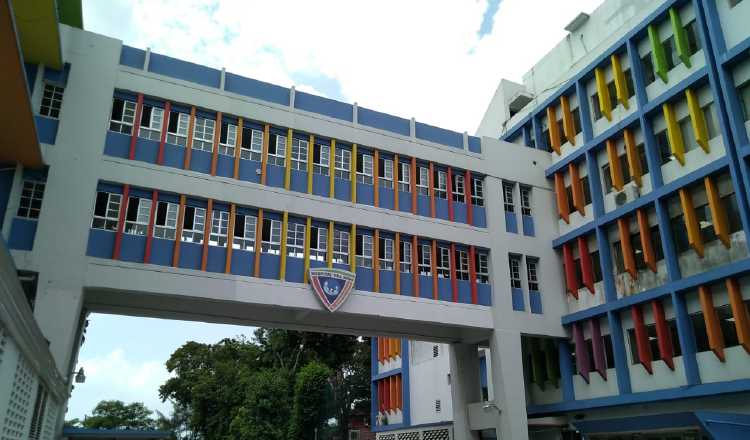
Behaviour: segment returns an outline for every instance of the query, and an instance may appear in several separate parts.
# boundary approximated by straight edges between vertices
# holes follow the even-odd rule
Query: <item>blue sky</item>
[[[83,0],[85,29],[122,40],[126,44],[202,64],[242,75],[349,102],[438,126],[473,134],[501,78],[520,81],[524,73],[567,34],[562,28],[581,11],[591,12],[602,0],[383,0],[379,1],[351,0],[302,1],[286,0]],[[243,327],[99,315],[93,315],[78,362],[86,369],[88,380],[74,389],[67,418],[82,417],[102,398],[145,402],[151,409],[168,410],[170,405],[158,402],[157,387],[168,377],[163,364],[174,350],[188,340],[211,342],[253,331]]]

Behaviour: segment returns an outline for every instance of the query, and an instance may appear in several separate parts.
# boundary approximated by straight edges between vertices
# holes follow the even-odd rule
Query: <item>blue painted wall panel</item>
[[[295,108],[324,115],[334,118],[352,122],[353,118],[353,105],[318,96],[299,91],[295,91]]]
[[[200,150],[192,150],[190,164],[190,170],[206,174],[210,174],[211,165],[212,159],[212,154],[208,152]]]
[[[208,248],[208,254],[207,259],[206,270],[210,272],[221,273],[225,273],[226,255],[227,250],[226,247],[213,246],[209,245]]]
[[[220,84],[221,71],[219,70],[196,64],[159,54],[151,53],[149,63],[148,70],[151,72],[211,87],[219,88]]]
[[[285,169],[286,168],[268,164],[267,167],[267,172],[266,181],[267,185],[282,188],[284,187],[284,179]]]
[[[412,198],[410,193],[399,191],[399,211],[404,212],[411,212],[412,206]]]
[[[96,229],[90,229],[86,256],[111,259],[113,253],[115,237],[115,232]]]
[[[202,252],[202,245],[196,243],[182,242],[180,244],[180,250],[179,267],[182,268],[199,270],[201,266]]]
[[[290,90],[284,87],[279,86],[264,82],[244,77],[227,72],[225,76],[225,90],[231,92],[250,97],[288,106]]]
[[[446,278],[438,278],[438,298],[443,301],[448,301],[453,302],[453,293],[452,289],[451,280]]]
[[[159,146],[159,142],[153,140],[138,138],[136,143],[135,156],[136,160],[145,162],[155,164],[157,161]]]
[[[428,196],[418,195],[417,198],[417,214],[422,215],[420,216],[430,217],[431,214],[430,209],[430,199]]]
[[[447,199],[437,198],[436,196],[435,200],[436,212],[436,217],[447,220],[449,219],[449,215],[448,204]]]
[[[463,149],[463,134],[453,131],[417,122],[415,128],[415,133],[417,138],[440,144],[462,149]]]
[[[335,197],[337,199],[345,201],[351,201],[351,181],[348,180],[334,179]]]
[[[529,236],[535,236],[535,232],[534,223],[533,217],[524,215],[522,215],[523,233],[524,235]]]
[[[4,218],[5,212],[6,211],[15,173],[15,164],[0,164],[0,218]]]
[[[36,114],[35,119],[38,137],[40,143],[44,143],[54,145],[55,143],[58,126],[58,120],[57,120],[37,115]]]
[[[330,196],[330,190],[329,177],[313,173],[313,194],[326,197]],[[306,182],[304,191],[302,192],[306,192]]]
[[[468,141],[469,152],[470,151],[476,153],[480,153],[482,152],[481,143],[481,138],[474,136],[469,136]]]
[[[150,264],[155,264],[165,266],[171,266],[173,256],[175,241],[171,240],[157,238],[153,238],[150,259]]]
[[[307,192],[307,172],[296,170],[291,170],[290,190],[305,193]]]
[[[512,300],[512,306],[513,310],[517,311],[521,311],[525,310],[524,297],[522,289],[515,288],[511,288]]]
[[[239,176],[240,180],[242,180],[256,183],[260,183],[260,173],[257,171],[261,169],[261,162],[241,159],[239,169]]]
[[[123,45],[121,51],[120,57],[119,64],[135,68],[142,69],[144,65],[146,51],[129,46]]]
[[[43,77],[45,81],[51,83],[55,85],[64,87],[67,85],[67,81],[70,69],[70,63],[65,63],[63,70],[59,70],[49,67],[44,67]]]
[[[379,272],[380,284],[379,289],[380,287],[380,292],[385,293],[395,293],[395,271],[381,270]]]
[[[23,250],[32,250],[36,233],[37,221],[17,217],[12,220],[8,247],[12,249]]]
[[[304,260],[301,258],[287,257],[286,268],[286,281],[293,282],[302,283],[304,279]]]
[[[383,208],[390,209],[394,209],[394,191],[391,189],[381,187],[378,188],[379,192],[379,206]]]
[[[543,314],[542,308],[541,293],[537,291],[529,291],[529,303],[531,312],[537,314]]]
[[[465,203],[457,202],[453,202],[454,216],[454,221],[462,223],[467,223],[467,206]]]
[[[325,267],[327,266],[326,262],[318,260],[310,260],[310,267],[312,268]]]
[[[410,136],[410,120],[394,116],[362,107],[358,107],[358,123],[364,125],[379,129],[394,132],[406,136]]]
[[[357,290],[368,291],[373,291],[373,272],[371,269],[360,267],[356,267],[356,276],[355,287]]]
[[[374,193],[373,186],[360,183],[357,183],[357,203],[361,204],[374,205]]]
[[[506,232],[513,233],[518,233],[518,227],[517,223],[516,214],[512,212],[505,211]]]
[[[477,283],[478,300],[478,304],[488,306],[492,306],[492,293],[491,295],[492,290],[490,284]]]
[[[400,272],[400,291],[401,295],[413,296],[412,283],[412,274],[408,273]]]
[[[185,149],[186,148],[170,144],[165,144],[164,149],[164,158],[163,165],[181,169],[185,168],[184,167]]]
[[[120,260],[130,262],[143,263],[144,259],[146,241],[146,237],[142,236],[127,234],[123,234],[121,243],[120,254]]]
[[[248,276],[252,276],[254,268],[254,263],[255,253],[243,250],[233,249],[232,254],[231,268],[230,269],[231,273],[235,275]]]
[[[220,154],[218,156],[217,163],[216,176],[229,177],[234,177],[234,166],[235,158],[226,155]]]
[[[39,66],[36,64],[25,63],[24,68],[26,76],[28,91],[29,96],[31,96],[31,91],[33,91],[34,86]]]
[[[131,137],[124,134],[108,131],[106,137],[105,141],[104,154],[110,156],[124,158],[129,158],[130,143]]]
[[[433,277],[429,276],[417,275],[420,277],[419,282],[419,297],[424,298],[433,299]]]
[[[487,365],[487,361],[485,356],[481,356],[479,362],[480,360],[480,386],[484,388],[488,386]]]
[[[457,280],[458,288],[458,301],[461,303],[471,304],[471,286],[469,281],[461,280]]]
[[[260,274],[261,278],[272,279],[279,279],[280,261],[280,256],[265,253],[261,253]]]
[[[473,220],[474,226],[481,227],[487,227],[486,218],[486,212],[484,206],[473,206]]]

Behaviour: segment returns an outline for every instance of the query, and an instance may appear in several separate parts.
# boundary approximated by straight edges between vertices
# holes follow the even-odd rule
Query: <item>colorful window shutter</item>
[[[578,164],[571,162],[568,166],[571,184],[573,203],[575,207],[581,215],[585,215],[585,202],[584,191],[581,180],[579,174]]]
[[[572,113],[570,109],[569,98],[565,95],[560,96],[560,102],[562,111],[564,135],[567,140],[571,145],[575,145],[575,136],[576,136],[574,123]]]
[[[612,121],[611,106],[611,99],[607,85],[603,68],[595,68],[595,78],[600,109],[601,113],[605,116],[608,121]]]
[[[561,141],[560,137],[559,126],[557,123],[555,107],[551,106],[546,109],[548,124],[548,131],[550,143],[551,148],[559,155],[561,154]]]
[[[585,236],[579,236],[577,239],[583,283],[587,287],[591,294],[595,294],[593,265],[591,256],[589,252],[587,240]]]
[[[580,327],[580,323],[576,322],[572,324],[573,339],[575,344],[575,351],[577,368],[579,373],[586,383],[589,383],[590,377],[590,361],[587,348],[584,339],[582,330]]]
[[[390,409],[390,387],[389,378],[387,378],[380,380],[383,384],[384,395],[383,398],[383,411],[387,413]]]
[[[379,412],[385,412],[385,391],[384,386],[385,384],[383,380],[379,380],[377,383],[378,395],[378,404]]]
[[[621,66],[620,59],[618,54],[614,54],[610,58],[618,101],[623,105],[625,109],[628,109],[629,90],[625,76]]]
[[[730,303],[734,319],[736,331],[740,345],[750,354],[750,317],[740,289],[739,282],[733,278],[727,278],[725,282],[729,295]]]
[[[674,8],[669,8],[669,14],[674,36],[674,40],[678,55],[686,67],[690,68],[691,66],[687,33],[683,25],[678,11]]]
[[[579,285],[572,250],[569,243],[563,244],[563,254],[565,269],[567,291],[578,300],[578,289]]]
[[[605,354],[599,318],[595,317],[589,321],[591,336],[592,334],[592,347],[594,366],[595,369],[606,382],[607,378],[607,371]]]
[[[648,34],[652,49],[652,63],[654,67],[654,73],[666,84],[668,81],[666,53],[659,36],[657,27],[653,24],[648,26]]]
[[[564,178],[563,173],[559,172],[555,174],[555,187],[556,199],[558,207],[558,211],[561,218],[567,223],[569,223],[569,204],[568,200],[567,193],[564,182]]]
[[[643,173],[639,154],[637,150],[633,133],[631,129],[625,129],[623,133],[626,152],[630,174],[638,187],[642,187],[642,175]]]
[[[708,338],[709,346],[714,353],[721,362],[725,361],[723,332],[713,302],[713,296],[709,286],[700,286],[698,290],[699,298]]]
[[[396,380],[396,376],[392,376],[388,378],[389,384],[389,408],[391,412],[395,412],[397,408],[397,395]]]
[[[656,273],[657,271],[656,258],[653,246],[650,227],[648,219],[648,215],[645,209],[638,209],[636,212],[638,225],[640,233],[641,245],[642,251],[644,255],[644,260],[646,264],[652,272]]]
[[[688,106],[694,136],[697,142],[707,154],[710,152],[710,147],[708,141],[708,128],[704,113],[696,94],[692,89],[686,89],[685,94]]]
[[[608,159],[611,178],[614,188],[620,191],[623,189],[624,181],[621,164],[618,154],[616,145],[613,139],[608,139],[606,142],[606,148]]]
[[[649,343],[648,335],[645,327],[642,310],[640,304],[636,304],[631,307],[631,315],[634,326],[638,357],[640,362],[649,374],[653,374],[652,367],[652,356]]]
[[[654,315],[658,346],[661,358],[670,369],[674,370],[675,368],[673,360],[674,350],[671,333],[666,321],[662,300],[656,299],[651,302],[653,315]]]
[[[559,359],[558,355],[555,349],[553,340],[549,338],[543,339],[542,348],[544,353],[546,370],[548,379],[556,388],[558,385],[560,376]]]
[[[721,200],[716,184],[710,176],[706,176],[704,179],[704,183],[714,228],[716,234],[727,249],[731,246],[729,235],[729,230],[728,217],[724,205]]]
[[[630,231],[629,220],[625,218],[621,217],[617,221],[623,259],[625,269],[633,279],[637,279],[638,275],[637,270],[634,251],[631,240]]]
[[[679,195],[684,216],[684,221],[687,231],[688,241],[690,245],[700,257],[704,257],[704,244],[700,232],[699,225],[694,208],[692,197],[688,189],[683,187],[679,191]]]
[[[377,337],[377,348],[378,362],[382,363],[384,358],[384,338],[382,337]]]
[[[674,110],[670,103],[664,103],[662,106],[663,114],[667,128],[668,139],[671,151],[680,164],[684,166],[685,162],[685,155],[684,140],[679,126],[677,122]]]

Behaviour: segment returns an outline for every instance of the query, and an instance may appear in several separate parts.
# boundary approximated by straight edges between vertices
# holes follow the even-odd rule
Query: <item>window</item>
[[[431,245],[427,244],[422,244],[419,246],[418,265],[419,275],[426,276],[431,276],[432,272],[431,260],[432,258],[432,250]]]
[[[308,155],[308,141],[295,138],[294,137],[292,141],[291,162],[291,168],[295,170],[306,171],[307,167]],[[315,147],[319,147],[317,144]]]
[[[229,123],[223,121],[221,127],[220,137],[218,149],[218,153],[221,154],[232,157],[235,155],[236,142],[237,138],[237,131],[238,127],[236,125]]]
[[[429,169],[425,167],[419,167],[419,178],[416,183],[417,191],[418,195],[429,196]]]
[[[326,145],[316,144],[314,146],[313,168],[313,172],[320,175],[327,176],[329,175],[330,156],[330,146]]]
[[[262,225],[262,231],[261,252],[270,254],[279,255],[280,253],[281,231],[281,221],[267,218],[264,218]]]
[[[453,175],[452,187],[453,185],[452,191],[453,201],[463,203],[465,203],[465,185],[464,176],[460,174]]]
[[[748,81],[738,87],[738,92],[740,96],[740,99],[744,117],[744,121],[750,121],[750,81]]]
[[[130,196],[128,202],[125,222],[124,233],[128,234],[144,236],[147,235],[152,201],[148,199]]]
[[[714,111],[713,102],[711,102],[702,107],[702,109],[707,126],[708,136],[709,140],[715,137],[720,134],[719,133],[717,126],[718,125],[715,112]]]
[[[39,440],[42,434],[42,430],[45,420],[45,410],[47,406],[47,402],[48,394],[43,384],[39,383],[37,386],[37,391],[33,409],[29,432],[28,440]]]
[[[281,167],[285,167],[286,148],[286,144],[287,140],[286,136],[271,134],[268,149],[268,153],[267,164],[273,165]]]
[[[455,250],[455,259],[456,275],[457,279],[469,281],[469,262],[468,253],[464,250]]]
[[[64,91],[64,87],[56,86],[49,84],[45,84],[40,110],[40,114],[51,118],[58,119],[59,117]]]
[[[451,267],[450,256],[450,250],[446,247],[438,246],[437,251],[437,274],[439,278],[450,278]]]
[[[445,199],[447,199],[447,172],[439,170],[435,170],[434,175],[435,193],[435,197]]]
[[[528,286],[530,291],[539,291],[538,272],[538,258],[528,257],[527,255],[526,260],[527,274]]]
[[[402,162],[398,163],[398,190],[401,192],[411,192],[410,183],[411,185],[411,169],[410,164]]]
[[[157,205],[156,215],[154,229],[153,233],[154,237],[163,239],[174,240],[176,236],[176,228],[178,215],[179,205],[171,202],[159,201]]]
[[[116,231],[118,227],[120,206],[122,195],[100,191],[97,194],[92,225],[92,228]]]
[[[205,215],[206,210],[202,208],[190,206],[186,206],[185,208],[181,241],[193,243],[202,244],[204,239]]]
[[[189,115],[175,111],[170,111],[167,131],[166,142],[171,144],[185,147],[189,123]]]
[[[213,152],[213,142],[215,127],[215,120],[206,118],[196,118],[193,133],[192,148],[198,150]]]
[[[394,256],[393,239],[389,238],[379,237],[379,268],[382,270],[387,270],[391,271],[394,270]]]
[[[503,197],[505,212],[509,212],[513,213],[515,209],[514,205],[513,194],[515,185],[513,183],[503,182]]]
[[[361,153],[357,153],[358,156],[356,166],[357,164],[357,182],[369,185],[373,185],[373,156],[366,154]]]
[[[304,258],[305,232],[306,227],[304,224],[291,222],[288,224],[287,237],[287,255],[296,258]]]
[[[114,98],[110,121],[109,130],[127,135],[131,135],[135,117],[136,103],[118,98]]]
[[[647,349],[651,352],[653,362],[662,359],[658,344],[658,340],[655,324],[647,324],[645,328],[649,345]],[[679,343],[678,335],[675,320],[671,319],[666,322],[672,341],[673,351],[674,349],[673,357],[681,356],[681,347]],[[631,354],[631,362],[634,366],[639,363],[639,359],[635,329],[631,328],[627,330]],[[700,341],[696,338],[698,351],[700,351]],[[702,322],[702,313],[700,315]]]
[[[484,284],[489,284],[488,256],[486,253],[480,252],[475,252],[475,261],[476,277],[478,282]]]
[[[677,122],[682,135],[684,146],[684,151],[686,152],[691,151],[698,148],[698,144],[693,132],[692,125],[689,115]]]
[[[694,19],[687,23],[684,27],[685,31],[687,35],[688,45],[688,49],[689,55],[693,55],[699,50],[701,49],[700,44],[700,40],[698,36],[697,29],[696,21]]]
[[[433,358],[437,358],[439,355],[439,346],[437,345],[433,345]]]
[[[598,92],[595,92],[591,97],[591,108],[593,113],[593,117],[594,121],[597,121],[603,117],[603,114],[600,107],[599,98]]]
[[[389,159],[385,159],[381,157],[379,160],[378,168],[379,186],[390,189],[393,189],[393,160]]]
[[[671,36],[662,42],[664,49],[664,53],[666,54],[667,68],[668,71],[673,69],[675,65],[681,62],[676,52],[676,49],[673,44],[673,37]]]
[[[260,162],[262,158],[263,141],[264,133],[260,130],[247,127],[243,127],[243,133],[240,151],[240,155],[241,159],[257,161]]]
[[[400,241],[399,245],[400,247],[399,252],[399,256],[400,260],[399,262],[400,272],[405,273],[411,273],[412,269],[412,243],[408,241]]]
[[[373,239],[372,235],[356,234],[356,265],[359,267],[368,268],[372,268],[373,246]]]
[[[440,399],[436,399],[435,402],[435,411],[436,413],[440,413],[441,411],[441,401]]]
[[[235,222],[233,242],[233,249],[237,249],[249,251],[255,251],[255,245],[257,222],[256,216],[237,214],[235,217]]]
[[[478,177],[472,177],[472,202],[474,206],[483,206],[483,179]]]
[[[335,178],[343,180],[350,180],[351,160],[351,151],[341,148],[337,148],[335,151]]]
[[[350,248],[349,237],[349,232],[341,230],[334,229],[334,240],[333,257],[334,263],[341,264],[349,264],[349,252]]]
[[[663,165],[675,159],[673,155],[669,144],[668,137],[666,129],[654,134],[655,140],[660,154],[661,164]]]
[[[230,212],[218,210],[213,210],[212,214],[211,231],[209,237],[209,245],[215,246],[226,247],[228,238],[229,216]]]
[[[510,276],[511,284],[512,288],[520,289],[522,287],[521,282],[521,273],[520,269],[521,263],[521,257],[518,255],[510,255],[509,258]]]
[[[527,216],[532,216],[531,199],[531,194],[532,190],[531,187],[520,185],[521,209],[522,215]]]
[[[580,178],[581,182],[581,185],[583,189],[584,197],[584,205],[588,205],[592,203],[591,194],[588,178],[588,176],[584,176]]]
[[[651,53],[648,53],[641,58],[642,69],[644,76],[644,85],[647,86],[654,82],[656,78]]]
[[[161,139],[161,134],[164,115],[164,109],[149,105],[144,105],[141,112],[141,118],[138,136],[141,138],[158,141]]]
[[[46,182],[30,180],[24,180],[17,216],[19,217],[31,219],[38,219],[40,214],[41,206],[45,189]]]
[[[312,226],[310,234],[310,259],[318,261],[325,262],[327,257],[327,249],[328,231],[327,227]]]

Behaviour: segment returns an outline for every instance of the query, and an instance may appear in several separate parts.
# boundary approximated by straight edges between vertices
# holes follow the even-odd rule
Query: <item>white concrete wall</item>
[[[410,386],[409,395],[411,407],[411,424],[416,425],[450,421],[454,418],[451,397],[449,345],[445,344],[438,344],[416,341],[409,341],[410,358],[409,369]],[[440,401],[441,410],[436,412],[436,400]],[[435,346],[438,346],[438,357],[433,356]]]

